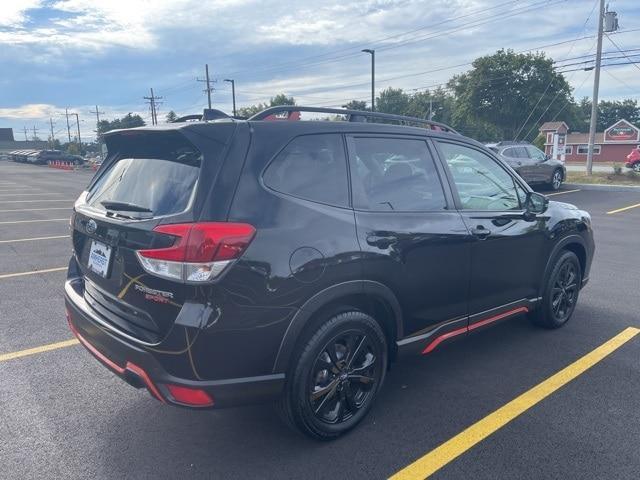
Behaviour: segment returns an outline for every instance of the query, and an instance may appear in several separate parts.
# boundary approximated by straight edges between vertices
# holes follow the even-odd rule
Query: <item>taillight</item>
[[[252,240],[255,234],[255,228],[248,224],[236,223],[210,222],[206,223],[174,224],[157,226],[153,231],[176,237],[172,246],[166,248],[138,250],[136,253],[141,264],[147,272],[162,277],[189,283],[198,283],[211,281],[218,277],[227,266],[242,255]]]

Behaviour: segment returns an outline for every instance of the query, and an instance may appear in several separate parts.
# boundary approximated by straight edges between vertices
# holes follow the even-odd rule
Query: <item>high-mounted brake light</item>
[[[155,275],[188,283],[198,283],[211,281],[218,277],[227,266],[242,255],[252,240],[255,234],[255,228],[249,224],[239,223],[210,222],[206,223],[196,223],[161,225],[155,228],[155,232],[175,236],[174,244],[166,248],[137,250],[137,257],[146,271]]]

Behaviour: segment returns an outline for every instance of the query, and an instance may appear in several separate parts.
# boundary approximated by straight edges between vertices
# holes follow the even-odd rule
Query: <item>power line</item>
[[[246,72],[253,73],[273,69],[280,70],[284,67],[293,66],[299,66],[305,64],[307,60],[311,60],[326,57],[338,53],[353,51],[348,56],[353,56],[360,55],[361,48],[379,44],[385,41],[448,23],[477,14],[493,10],[511,4],[519,3],[522,0],[513,0],[501,3],[493,7],[473,10],[466,14],[446,19],[442,21],[412,30],[389,36],[373,40],[369,42],[353,46],[330,51],[324,53],[301,58],[294,61],[285,62],[267,67],[238,70],[227,73],[226,76],[239,75]],[[344,55],[339,57],[329,58],[324,60],[331,60],[345,58]]]
[[[612,39],[610,37],[606,32],[605,35],[610,42],[615,46],[617,50],[621,53],[629,60],[631,60],[616,42]],[[634,66],[639,70],[640,70],[640,66],[637,65],[637,63],[633,63]]]
[[[534,112],[543,99],[553,83],[556,78],[552,73],[552,77],[542,94],[525,120],[516,133],[514,140],[517,141],[518,137],[525,127],[527,123],[531,118]],[[590,19],[599,1],[600,0],[596,0],[583,25],[580,32],[579,36],[583,34]],[[565,58],[569,56],[573,50],[578,40],[576,38],[570,47],[569,51],[565,57]],[[558,91],[553,101],[555,101],[555,98],[560,94],[561,90]],[[549,109],[550,105],[542,114],[540,118],[542,118],[542,115]],[[527,134],[527,138],[531,131],[531,130]]]

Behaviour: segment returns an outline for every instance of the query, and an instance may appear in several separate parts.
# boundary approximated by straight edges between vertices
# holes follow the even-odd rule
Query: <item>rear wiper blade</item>
[[[152,210],[146,207],[130,203],[125,202],[111,201],[100,201],[101,205],[110,210],[121,211],[143,212],[148,213],[152,213]]]

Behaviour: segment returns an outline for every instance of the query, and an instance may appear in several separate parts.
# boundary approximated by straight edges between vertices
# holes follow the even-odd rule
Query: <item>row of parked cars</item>
[[[58,150],[17,150],[9,153],[7,158],[15,162],[24,163],[39,164],[43,165],[55,161],[71,163],[75,165],[81,165],[85,164],[85,159],[78,155],[74,155]]]

